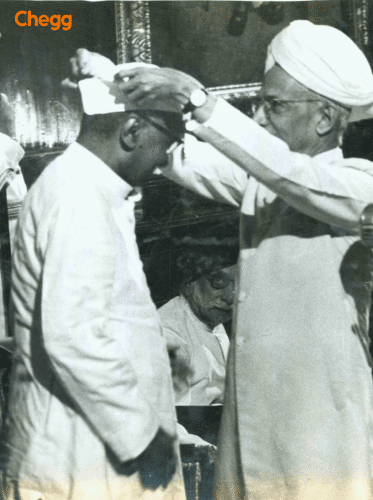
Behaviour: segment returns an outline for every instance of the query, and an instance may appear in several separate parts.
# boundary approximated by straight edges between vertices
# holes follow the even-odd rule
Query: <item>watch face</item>
[[[201,89],[196,89],[198,90],[193,91],[190,98],[190,101],[194,107],[200,107],[204,105],[206,101],[207,97],[206,93]]]

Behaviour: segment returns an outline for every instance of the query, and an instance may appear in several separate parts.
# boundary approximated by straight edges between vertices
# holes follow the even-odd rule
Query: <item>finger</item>
[[[119,88],[123,93],[128,94],[132,92],[138,87],[138,83],[132,80],[127,80],[129,81],[123,81],[117,84]]]
[[[144,109],[148,107],[153,108],[154,104],[154,94],[148,94],[146,90],[143,89],[143,87],[137,87],[131,90],[125,90],[124,93],[128,98],[131,102],[136,103],[137,106]]]
[[[71,57],[70,60],[71,72],[74,77],[78,77],[80,71],[77,59],[76,57]]]
[[[140,73],[143,68],[132,68],[134,69],[130,69],[122,70],[115,74],[114,79],[117,80],[122,80],[126,78],[131,79],[135,77]]]
[[[154,93],[150,93],[142,88],[138,88],[140,89],[137,89],[131,93],[131,99],[135,99],[138,106],[140,107],[144,107],[148,106],[153,107],[155,101],[157,97]]]
[[[72,79],[66,78],[61,83],[62,86],[65,87],[74,89],[78,89],[79,88],[78,84],[71,80]]]

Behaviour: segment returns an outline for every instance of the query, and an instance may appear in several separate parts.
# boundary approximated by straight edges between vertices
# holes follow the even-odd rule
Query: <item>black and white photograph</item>
[[[373,500],[373,308],[373,1],[367,0],[285,1],[228,1],[0,0],[0,500]]]

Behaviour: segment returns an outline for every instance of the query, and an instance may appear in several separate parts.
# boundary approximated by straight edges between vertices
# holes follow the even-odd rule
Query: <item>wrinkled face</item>
[[[315,130],[318,117],[319,119],[318,110],[322,105],[322,101],[317,99],[318,96],[312,92],[295,80],[279,66],[275,65],[266,73],[261,91],[259,97],[273,99],[271,107],[262,105],[256,111],[253,119],[271,134],[281,139],[288,144],[291,151],[312,155],[312,151],[318,138]],[[276,103],[276,99],[280,100],[298,100],[303,102]]]
[[[142,125],[139,134],[139,138],[136,147],[132,153],[130,165],[127,166],[126,179],[132,186],[140,186],[149,178],[156,168],[161,168],[166,166],[168,162],[167,150],[175,140],[175,139],[168,130],[166,124],[162,118],[158,116],[153,118],[150,115],[148,119],[142,119]]]
[[[235,272],[235,266],[217,271],[212,272],[189,284],[185,295],[191,308],[196,316],[208,326],[211,330],[216,326],[231,319],[234,296]]]

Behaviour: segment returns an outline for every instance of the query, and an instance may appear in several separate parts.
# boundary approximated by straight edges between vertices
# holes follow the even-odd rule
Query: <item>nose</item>
[[[234,299],[234,295],[235,289],[234,291],[235,285],[233,280],[232,282],[231,282],[224,288],[224,292],[223,299],[229,306],[233,305]]]
[[[256,110],[253,117],[253,120],[260,125],[264,127],[265,126],[268,124],[268,120],[266,114],[265,115],[264,105],[262,104],[260,104],[258,108]]]

